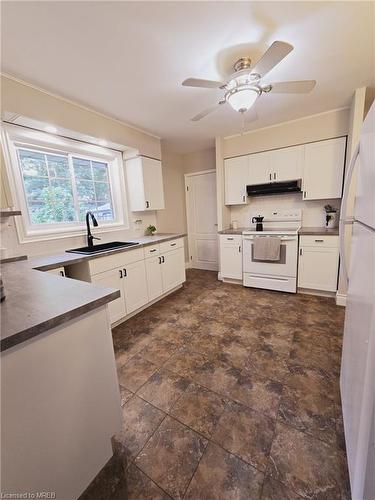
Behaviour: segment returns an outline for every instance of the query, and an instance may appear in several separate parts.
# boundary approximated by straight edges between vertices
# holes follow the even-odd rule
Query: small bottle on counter
[[[238,222],[237,220],[233,220],[231,224],[233,230],[237,230],[238,228]]]

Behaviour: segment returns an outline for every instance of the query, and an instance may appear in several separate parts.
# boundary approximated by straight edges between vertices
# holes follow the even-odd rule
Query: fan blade
[[[254,68],[251,69],[251,73],[258,73],[262,78],[266,74],[272,69],[293,50],[293,46],[285,42],[279,41],[274,41],[271,45],[256,64]]]
[[[224,82],[209,80],[193,78],[188,78],[182,82],[182,86],[186,86],[204,88],[219,88],[224,85]]]
[[[193,117],[192,119],[191,117],[191,121],[198,121],[200,120],[218,108],[220,105],[225,104],[226,101],[221,101],[215,105],[208,108],[207,108]]]
[[[271,83],[271,89],[272,93],[308,93],[312,91],[316,84],[316,80],[303,80],[299,81],[293,81],[279,82]]]

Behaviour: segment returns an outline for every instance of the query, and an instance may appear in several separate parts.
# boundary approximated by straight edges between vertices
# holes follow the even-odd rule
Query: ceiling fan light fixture
[[[259,95],[259,90],[253,87],[246,87],[242,88],[237,88],[227,93],[226,98],[227,102],[229,103],[234,110],[242,113],[245,112],[252,107]]]

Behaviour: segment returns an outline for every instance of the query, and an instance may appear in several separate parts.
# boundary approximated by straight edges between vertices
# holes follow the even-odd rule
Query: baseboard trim
[[[345,307],[346,305],[346,294],[344,294],[336,293],[336,305]]]

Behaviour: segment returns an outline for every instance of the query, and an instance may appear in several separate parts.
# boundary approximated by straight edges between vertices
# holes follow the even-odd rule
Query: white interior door
[[[193,268],[211,270],[218,270],[218,246],[217,223],[216,179],[216,171],[207,171],[194,174],[187,174],[185,177],[188,230],[189,250],[189,260]]]

